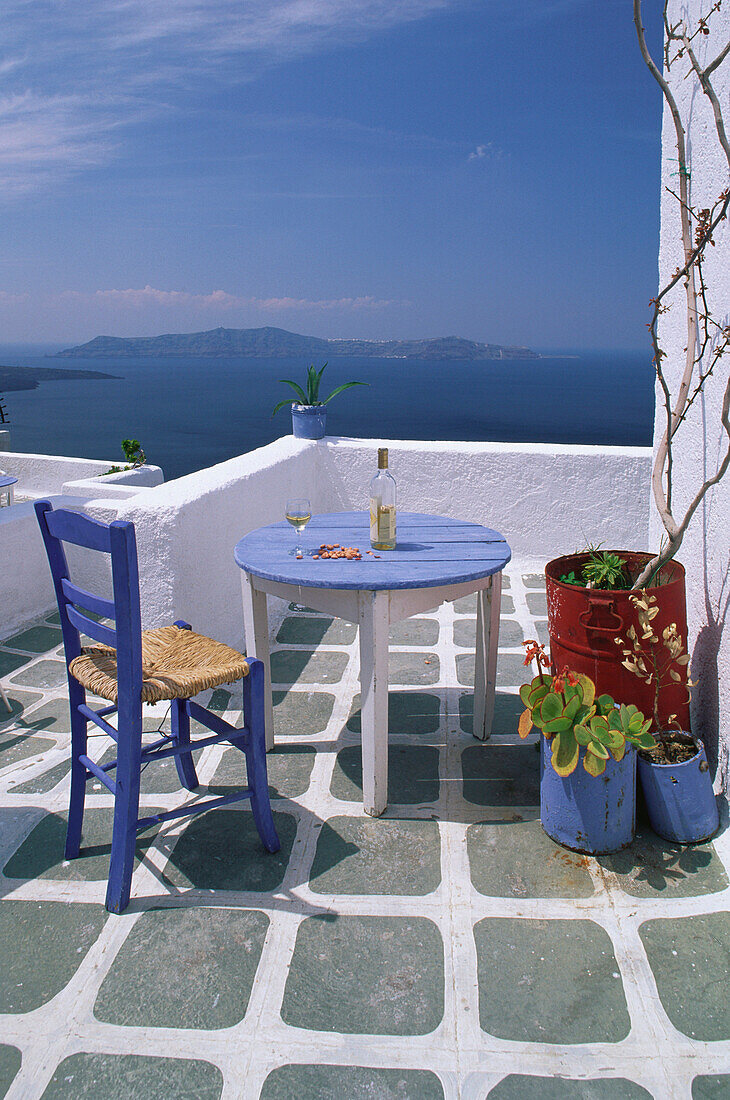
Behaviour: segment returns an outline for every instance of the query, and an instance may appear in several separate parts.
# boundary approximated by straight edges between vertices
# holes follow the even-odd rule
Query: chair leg
[[[87,721],[78,710],[78,706],[84,703],[86,697],[84,689],[75,681],[69,677],[69,699],[71,715],[71,783],[69,809],[64,857],[68,860],[77,858],[80,851],[83,818],[87,780],[86,768],[79,760],[79,756],[87,753]]]
[[[185,699],[172,699],[171,704],[171,731],[173,738],[178,745],[185,745],[190,743],[190,718]],[[194,764],[192,753],[181,753],[174,758],[177,771],[182,787],[192,791],[198,787],[199,782]]]
[[[9,701],[1,682],[0,684],[0,696],[7,710],[12,713],[12,707]]]
[[[119,731],[117,774],[110,866],[105,908],[114,913],[122,913],[129,903],[134,864],[139,806],[142,724],[141,703],[125,715],[120,707],[118,727]]]
[[[275,827],[270,804],[266,759],[264,688],[264,670],[260,661],[251,661],[249,675],[243,678],[244,721],[249,730],[249,736],[243,748],[246,760],[248,784],[252,791],[251,805],[254,821],[261,840],[267,850],[272,853],[278,851],[281,845]]]

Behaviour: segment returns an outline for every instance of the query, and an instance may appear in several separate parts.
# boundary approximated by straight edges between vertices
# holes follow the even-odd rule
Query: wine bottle
[[[396,485],[395,480],[388,470],[388,448],[379,448],[378,453],[378,471],[370,483],[370,539],[372,548],[378,550],[394,550],[396,545]]]

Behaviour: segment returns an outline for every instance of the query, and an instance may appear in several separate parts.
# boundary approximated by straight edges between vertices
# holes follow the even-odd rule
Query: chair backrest
[[[67,663],[81,653],[80,632],[117,651],[117,675],[120,697],[129,689],[138,698],[142,687],[141,620],[137,553],[134,524],[117,520],[107,525],[83,514],[63,509],[54,509],[49,500],[38,500],[34,505],[49,562],[59,610]],[[110,555],[113,587],[113,600],[86,591],[71,581],[63,543],[68,543]],[[114,628],[98,621],[89,612],[114,621]]]

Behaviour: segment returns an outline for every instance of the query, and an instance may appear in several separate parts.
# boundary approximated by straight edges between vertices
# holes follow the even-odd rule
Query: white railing
[[[238,646],[243,642],[239,572],[233,560],[234,544],[252,528],[281,519],[287,496],[308,495],[316,512],[368,508],[368,484],[375,468],[377,446],[388,445],[398,486],[400,509],[445,514],[494,526],[506,536],[517,559],[538,563],[591,542],[631,549],[645,549],[649,522],[649,481],[651,454],[648,449],[556,446],[552,445],[368,440],[331,438],[316,443],[285,437],[268,446],[219,465],[148,490],[119,505],[90,503],[90,512],[108,521],[113,515],[135,522],[139,549],[142,599],[147,625],[157,625],[182,616],[197,628]]]
[[[119,502],[138,494],[146,487],[163,483],[163,475],[159,467],[147,466],[102,477],[113,462],[10,452],[0,454],[0,468],[18,478],[15,505],[0,508],[0,639],[8,637],[24,624],[53,607],[54,595],[49,570],[33,507],[33,499],[50,498],[55,506],[84,510],[86,501],[108,498],[113,515]],[[69,553],[70,564],[87,583],[108,591],[108,572],[98,556],[71,549]]]
[[[377,446],[388,445],[402,510],[433,512],[484,523],[503,532],[518,559],[537,564],[591,542],[613,547],[645,549],[649,524],[649,478],[651,455],[648,449],[485,443],[364,440],[332,437],[316,442],[287,437],[257,450],[174,481],[149,487],[127,484],[129,476],[97,477],[109,464],[49,456],[3,454],[3,461],[33,496],[59,494],[56,503],[81,508],[107,523],[118,517],[135,523],[139,552],[141,592],[146,626],[160,625],[182,616],[202,631],[239,646],[243,642],[239,571],[233,560],[233,546],[250,529],[281,519],[287,496],[308,495],[316,512],[367,508],[368,484],[375,468]],[[0,510],[0,608],[0,638],[53,605],[53,597],[40,539],[30,504]],[[79,561],[81,574],[94,575]],[[144,480],[161,477],[159,470]]]

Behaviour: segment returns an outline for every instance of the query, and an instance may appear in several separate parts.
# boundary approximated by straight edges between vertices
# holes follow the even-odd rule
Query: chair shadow
[[[111,808],[87,808],[84,819],[84,830],[79,858],[67,861],[64,856],[67,821],[66,815],[50,812],[45,813],[15,849],[2,868],[3,875],[9,880],[31,880],[41,878],[61,882],[106,881],[111,850],[111,828],[113,812]],[[137,838],[135,858],[139,862],[156,839],[154,834],[147,832]],[[3,893],[9,893],[7,882],[3,884]],[[13,807],[13,815],[19,811]]]

